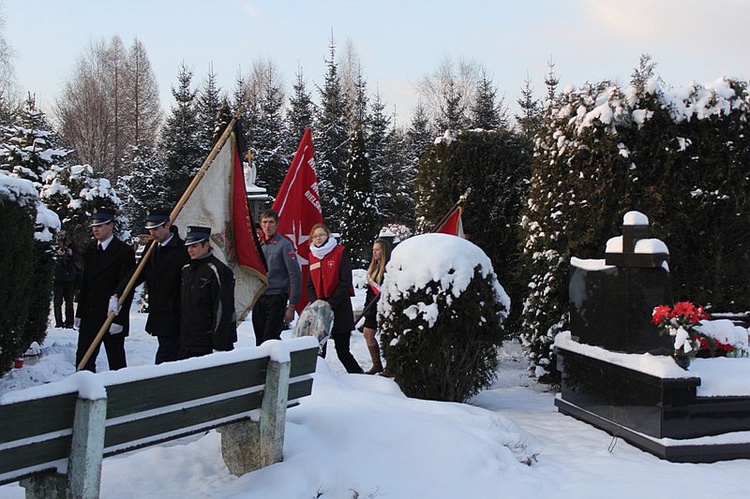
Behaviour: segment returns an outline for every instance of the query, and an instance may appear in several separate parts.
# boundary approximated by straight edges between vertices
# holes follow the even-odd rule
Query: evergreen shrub
[[[0,195],[0,234],[3,234],[3,249],[0,253],[0,266],[3,270],[3,282],[0,288],[0,357],[0,375],[10,370],[14,360],[23,354],[28,347],[24,333],[33,293],[36,284],[30,277],[34,271],[34,260],[32,256],[34,249],[34,227],[30,209]],[[46,298],[49,302],[49,293]]]
[[[510,303],[507,295],[498,282],[489,259],[477,246],[462,238],[443,234],[425,234],[407,239],[395,248],[387,270],[378,310],[382,348],[388,370],[407,396],[434,400],[462,402],[493,383],[498,365],[498,350],[505,336],[503,322],[507,316]]]

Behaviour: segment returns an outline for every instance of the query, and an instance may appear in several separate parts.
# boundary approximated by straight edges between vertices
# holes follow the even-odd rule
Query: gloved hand
[[[74,320],[74,329],[79,329],[80,327],[81,321],[80,317],[75,317]]]
[[[119,314],[121,306],[120,308],[118,305],[118,298],[116,295],[112,295],[109,300],[108,307],[107,315],[111,314],[113,311],[115,314]]]
[[[109,332],[111,334],[118,334],[123,332],[123,326],[119,324],[113,323],[110,325]]]

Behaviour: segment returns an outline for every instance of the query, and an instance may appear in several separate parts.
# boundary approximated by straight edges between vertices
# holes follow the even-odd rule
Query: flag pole
[[[195,175],[170,214],[170,222],[173,222],[177,217],[185,204],[205,174],[207,170],[233,131],[235,122],[241,114],[243,108],[240,107],[212,149],[199,170]],[[145,265],[154,250],[155,244],[152,242],[142,257],[139,263],[118,299],[117,305],[119,309],[133,288]],[[86,364],[108,330],[117,314],[111,311],[75,370],[80,371]]]
[[[470,186],[459,198],[458,200],[447,212],[433,227],[433,229],[429,232],[435,232],[442,226],[455,210],[464,203],[470,194],[472,190]]]

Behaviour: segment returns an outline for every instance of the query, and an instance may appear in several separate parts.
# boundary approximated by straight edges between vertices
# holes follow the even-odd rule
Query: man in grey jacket
[[[261,236],[261,245],[267,266],[267,278],[268,284],[264,293],[258,300],[252,310],[252,320],[257,346],[267,339],[280,339],[281,332],[294,318],[295,307],[301,296],[301,284],[302,280],[301,271],[293,245],[289,240],[277,232],[278,220],[278,214],[270,208],[260,213]]]

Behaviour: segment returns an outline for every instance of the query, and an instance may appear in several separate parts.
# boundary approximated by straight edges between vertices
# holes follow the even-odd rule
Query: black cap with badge
[[[90,227],[102,225],[115,221],[115,211],[110,208],[98,208],[92,215],[90,219]]]
[[[156,209],[149,212],[145,220],[145,229],[151,229],[159,227],[163,225],[170,220],[170,211],[165,209]]]
[[[211,229],[208,227],[193,226],[189,226],[187,235],[185,239],[185,246],[187,246],[201,242],[209,240],[211,233]]]

